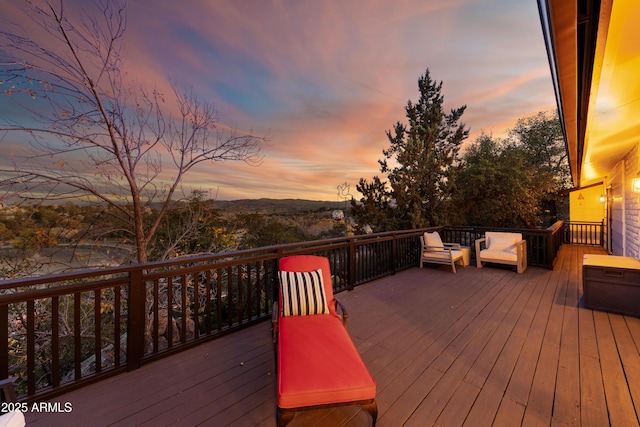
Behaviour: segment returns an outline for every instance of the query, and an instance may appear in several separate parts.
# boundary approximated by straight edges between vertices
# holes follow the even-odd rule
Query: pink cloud
[[[129,2],[129,20],[125,46],[125,61],[128,78],[170,94],[169,77],[182,88],[192,86],[203,101],[214,101],[223,124],[270,137],[271,142],[263,148],[264,161],[258,168],[239,163],[201,165],[190,173],[184,187],[216,190],[221,198],[256,197],[299,197],[334,200],[337,184],[348,181],[354,194],[357,180],[379,174],[378,160],[389,143],[385,134],[398,121],[405,122],[404,108],[408,99],[415,101],[418,95],[417,81],[428,66],[434,79],[442,81],[446,109],[468,105],[462,121],[472,128],[471,140],[482,130],[502,133],[519,118],[555,106],[535,3],[481,4],[471,1],[437,1],[403,0],[291,2],[282,0],[249,2],[228,0],[179,2],[162,0]],[[0,4],[0,12],[9,7]]]

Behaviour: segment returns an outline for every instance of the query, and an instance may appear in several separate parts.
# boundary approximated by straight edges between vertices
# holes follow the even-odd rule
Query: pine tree
[[[460,120],[467,106],[463,106],[445,113],[443,106],[442,82],[432,81],[428,68],[418,82],[420,97],[415,104],[409,100],[405,109],[408,123],[397,122],[392,130],[386,132],[391,147],[383,151],[384,159],[380,160],[381,172],[388,175],[389,190],[381,197],[395,199],[395,207],[393,214],[396,220],[391,222],[402,228],[417,228],[436,225],[443,225],[447,220],[449,198],[458,165],[458,155],[461,145],[470,132]],[[367,181],[362,178],[357,188],[362,194],[367,187]],[[368,218],[362,214],[357,220]],[[376,176],[374,180],[381,181]]]

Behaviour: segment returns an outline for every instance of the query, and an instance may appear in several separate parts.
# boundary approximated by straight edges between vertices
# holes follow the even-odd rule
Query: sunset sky
[[[462,120],[471,130],[468,144],[483,131],[499,137],[519,119],[556,106],[535,0],[227,0],[129,0],[124,65],[129,76],[145,84],[167,89],[169,79],[184,87],[193,87],[201,98],[214,102],[222,123],[269,137],[270,143],[262,149],[263,160],[258,167],[239,162],[202,165],[185,177],[186,186],[211,192],[211,196],[223,200],[247,198],[298,198],[337,201],[337,186],[347,181],[351,186],[351,193],[358,198],[355,186],[361,176],[369,179],[380,172],[377,161],[389,144],[385,133],[398,121],[405,122],[404,106],[418,97],[417,79],[429,68],[433,79],[442,82],[446,109],[468,105]],[[10,17],[14,9],[3,3],[0,13]],[[7,157],[7,143],[1,142],[0,156]],[[0,98],[0,109],[7,112],[6,101]]]

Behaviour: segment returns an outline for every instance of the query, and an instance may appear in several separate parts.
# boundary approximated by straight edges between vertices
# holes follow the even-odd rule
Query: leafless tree
[[[66,8],[63,0],[27,0],[24,10],[26,24],[22,26],[3,24],[0,33],[0,79],[6,100],[12,101],[12,114],[0,116],[0,139],[19,137],[29,141],[29,150],[25,155],[14,154],[6,165],[0,166],[0,185],[6,198],[15,196],[59,200],[81,197],[111,205],[125,224],[135,247],[138,262],[148,262],[148,248],[165,214],[176,200],[186,174],[200,163],[234,160],[260,162],[260,149],[266,138],[221,125],[213,105],[200,100],[194,90],[180,91],[174,83],[170,100],[159,90],[128,82],[121,55],[122,43],[126,28],[126,3],[110,0],[97,0],[90,4],[92,9],[81,12]],[[147,215],[152,204],[157,208],[158,215]]]

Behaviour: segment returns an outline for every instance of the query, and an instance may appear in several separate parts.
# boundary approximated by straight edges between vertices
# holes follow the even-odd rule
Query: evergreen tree
[[[407,123],[397,122],[391,131],[386,132],[391,146],[383,152],[385,158],[379,161],[382,173],[387,174],[389,187],[375,176],[372,185],[362,178],[356,189],[364,195],[358,208],[354,208],[354,215],[361,225],[371,225],[375,231],[382,231],[391,224],[394,228],[417,228],[443,224],[447,221],[450,196],[458,165],[458,154],[461,144],[468,136],[468,129],[459,121],[467,106],[463,106],[446,113],[443,107],[442,82],[437,82],[431,79],[428,68],[418,82],[420,97],[416,103],[408,102],[405,108]],[[378,220],[378,224],[369,224],[365,222],[381,215],[386,218],[389,213],[393,219]],[[387,200],[395,200],[395,209],[387,209]],[[377,209],[378,213],[370,212]],[[372,204],[371,198],[376,200]]]
[[[2,29],[0,73],[4,82],[12,82],[3,86],[3,100],[11,116],[0,115],[0,141],[11,135],[21,135],[30,138],[31,146],[12,159],[0,159],[0,200],[79,200],[108,204],[114,217],[118,219],[118,228],[135,249],[137,262],[147,262],[156,235],[169,211],[175,208],[186,175],[198,165],[238,160],[250,163],[260,160],[259,152],[266,138],[237,131],[220,123],[213,103],[201,100],[193,89],[184,91],[172,84],[173,96],[147,88],[143,84],[130,81],[121,55],[127,24],[126,1],[83,2],[77,13],[67,13],[72,7],[61,1],[26,2],[22,25]],[[23,102],[27,95],[38,104]],[[147,214],[152,208],[157,210],[155,215]]]
[[[359,202],[351,201],[352,205],[351,212],[357,223],[355,229],[358,234],[362,234],[372,232],[388,231],[401,228],[398,219],[395,215],[395,205],[392,200],[391,194],[386,181],[381,181],[378,176],[374,176],[372,182],[367,182],[365,178],[361,178],[356,188],[363,196]]]

